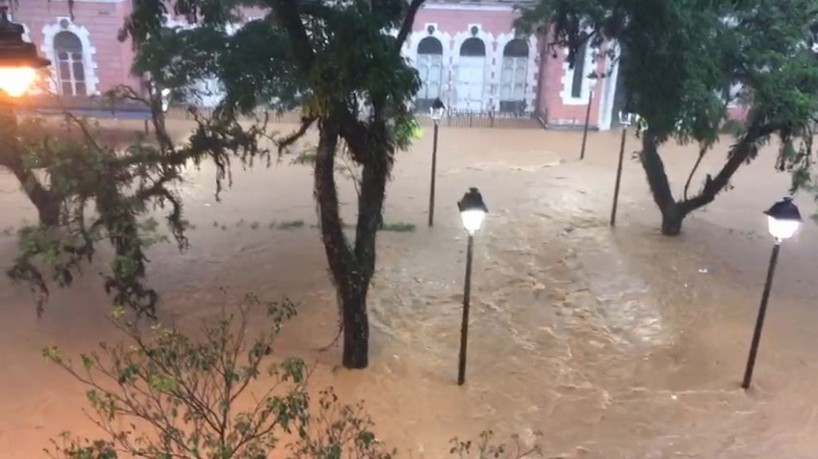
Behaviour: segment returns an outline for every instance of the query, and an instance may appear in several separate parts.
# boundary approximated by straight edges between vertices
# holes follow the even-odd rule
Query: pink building
[[[594,59],[588,51],[572,70],[568,68],[563,50],[554,53],[546,47],[546,39],[536,36],[518,37],[513,28],[514,4],[521,1],[486,0],[480,1],[430,0],[417,16],[414,29],[403,49],[404,54],[420,74],[423,85],[416,102],[418,109],[425,111],[434,99],[440,97],[453,113],[475,112],[509,116],[537,117],[548,126],[582,126],[590,102],[590,125],[603,131],[616,124],[615,114],[619,108],[617,64],[606,59]],[[120,84],[138,85],[139,81],[128,73],[133,56],[130,44],[118,42],[116,33],[131,10],[131,0],[77,0],[73,20],[69,15],[66,0],[22,0],[13,11],[13,20],[26,26],[28,40],[37,44],[42,54],[53,62],[51,89],[67,98],[81,98],[94,95]],[[607,74],[595,87],[587,75],[593,71]],[[204,105],[213,105],[219,97],[198,101]],[[169,20],[169,25],[186,26],[181,21]]]

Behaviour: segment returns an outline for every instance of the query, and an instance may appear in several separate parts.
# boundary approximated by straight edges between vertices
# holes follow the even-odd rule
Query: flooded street
[[[733,189],[687,220],[681,237],[668,239],[658,234],[659,215],[649,195],[640,164],[626,162],[616,229],[608,228],[619,133],[590,133],[586,161],[578,162],[581,133],[535,130],[441,128],[435,228],[426,228],[431,130],[409,151],[399,155],[386,202],[385,222],[417,224],[413,232],[382,232],[379,236],[378,269],[368,301],[372,328],[370,369],[353,372],[338,370],[340,347],[320,352],[338,333],[337,306],[317,228],[309,168],[287,164],[234,171],[234,186],[215,202],[212,166],[191,171],[183,189],[191,248],[181,255],[171,243],[151,249],[150,280],[162,295],[160,315],[164,321],[187,325],[218,314],[223,304],[218,288],[227,286],[237,299],[247,291],[272,300],[286,296],[300,303],[299,315],[287,325],[276,352],[319,362],[311,384],[317,390],[332,384],[347,403],[364,398],[380,437],[409,458],[447,458],[450,437],[473,437],[488,428],[504,437],[517,432],[526,442],[539,430],[545,457],[566,459],[719,458],[798,459],[818,456],[818,317],[813,309],[818,299],[818,228],[811,222],[783,246],[751,391],[739,389],[772,242],[762,212],[788,192],[789,176],[773,173],[773,146],[736,176]],[[99,341],[117,339],[104,317],[108,305],[94,267],[71,290],[55,290],[42,319],[37,319],[29,290],[0,279],[0,366],[4,372],[0,403],[0,458],[38,458],[49,439],[64,430],[95,436],[93,425],[83,417],[84,389],[41,358],[41,348],[54,343],[73,354],[93,349]],[[491,212],[476,239],[467,384],[458,388],[456,380],[466,240],[455,205],[469,186],[479,187]],[[0,228],[12,228],[35,216],[10,174],[0,174]],[[667,146],[663,154],[678,198],[696,154],[696,147]],[[714,173],[730,142],[726,138],[708,158],[691,188],[697,190],[706,173]],[[16,251],[16,237],[9,230],[0,237],[0,256],[6,269]],[[341,178],[344,216],[355,216],[354,190]],[[796,198],[804,217],[816,211],[810,196]]]

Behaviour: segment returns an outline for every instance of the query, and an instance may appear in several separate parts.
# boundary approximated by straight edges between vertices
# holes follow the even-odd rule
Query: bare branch
[[[396,45],[399,50],[402,47],[413,27],[416,15],[420,8],[425,2],[425,0],[412,0],[412,3],[410,4],[400,30],[397,37]]]
[[[313,125],[317,118],[313,116],[308,117],[302,117],[302,123],[299,129],[293,133],[285,137],[276,143],[278,148],[279,156],[283,153],[285,149],[289,148],[293,144],[305,135],[306,131]]]

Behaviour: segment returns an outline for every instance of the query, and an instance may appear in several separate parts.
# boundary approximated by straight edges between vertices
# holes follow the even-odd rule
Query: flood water
[[[580,133],[501,129],[441,129],[435,227],[426,228],[431,130],[410,151],[400,154],[386,202],[386,223],[414,223],[416,231],[380,233],[378,269],[369,301],[373,331],[370,369],[352,372],[337,369],[341,355],[337,345],[321,353],[337,333],[337,307],[317,229],[309,168],[287,164],[234,172],[235,185],[215,202],[212,166],[190,171],[184,190],[187,217],[194,225],[189,252],[179,254],[172,243],[151,250],[150,283],[162,292],[161,320],[186,326],[218,314],[224,304],[218,288],[226,286],[236,299],[247,291],[272,299],[288,296],[299,303],[299,316],[286,325],[277,353],[301,356],[318,365],[310,383],[316,390],[332,384],[347,403],[364,399],[381,438],[410,458],[447,458],[450,437],[474,437],[485,428],[530,441],[538,430],[546,457],[615,459],[656,458],[814,458],[818,452],[818,366],[818,320],[815,316],[818,231],[811,222],[783,247],[751,391],[739,388],[771,246],[762,212],[787,192],[788,177],[773,173],[772,148],[736,176],[734,189],[686,221],[683,235],[670,239],[657,234],[658,217],[638,162],[626,161],[617,228],[608,228],[619,133],[591,133],[586,161],[578,162]],[[41,358],[41,347],[55,343],[71,354],[93,349],[99,341],[117,339],[103,317],[108,306],[94,267],[71,290],[55,291],[42,319],[37,319],[28,289],[0,279],[0,366],[4,373],[0,395],[0,458],[40,458],[49,438],[66,429],[94,436],[94,427],[83,417],[84,389]],[[491,213],[476,239],[467,384],[456,386],[457,360],[466,241],[455,203],[470,186],[480,187]],[[11,229],[34,216],[11,175],[0,175],[0,226]],[[663,154],[678,194],[695,157],[696,147],[669,146]],[[9,265],[16,250],[14,235],[0,236],[0,259]],[[730,142],[726,139],[705,163],[703,172],[714,173]],[[354,192],[348,182],[342,184],[343,213],[354,216]],[[816,210],[809,195],[796,199],[805,215]]]

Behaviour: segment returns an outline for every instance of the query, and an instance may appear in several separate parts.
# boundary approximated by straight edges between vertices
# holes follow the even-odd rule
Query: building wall
[[[499,111],[504,48],[512,39],[517,38],[513,29],[514,11],[511,5],[484,5],[449,3],[431,3],[419,11],[411,34],[404,49],[404,53],[411,63],[416,66],[418,59],[417,47],[420,41],[429,36],[433,36],[443,43],[443,51],[444,77],[440,97],[448,107],[454,110],[485,111]],[[460,52],[464,41],[473,37],[484,41],[486,50],[483,79],[482,100],[479,104],[464,104],[462,80],[469,77],[463,75],[468,71]],[[539,76],[539,48],[537,36],[523,37],[529,46],[525,73],[524,99],[526,112],[534,112]]]
[[[413,30],[402,51],[412,65],[418,65],[418,45],[425,37],[433,36],[442,43],[442,78],[439,95],[452,111],[497,112],[501,110],[500,96],[503,79],[503,49],[515,37],[513,22],[517,13],[510,4],[501,2],[461,2],[451,1],[430,1],[417,15]],[[76,0],[73,20],[69,14],[66,0],[23,0],[13,9],[13,20],[26,26],[28,38],[38,45],[41,53],[55,63],[51,70],[54,75],[57,71],[53,45],[54,35],[64,30],[75,34],[83,44],[83,62],[86,78],[86,95],[98,94],[121,84],[137,86],[138,80],[129,74],[133,53],[130,43],[117,41],[118,31],[131,9],[131,0]],[[552,127],[580,127],[584,124],[590,93],[586,80],[579,97],[571,97],[574,70],[567,67],[565,50],[548,48],[549,37],[530,36],[523,39],[529,44],[526,62],[523,112],[535,115]],[[614,101],[619,69],[604,58],[586,62],[585,74],[593,70],[606,76],[597,83],[591,103],[589,123],[592,128],[607,129],[616,124]],[[474,60],[462,59],[460,52],[462,44],[472,36],[485,42],[486,54],[482,70],[476,70]],[[481,81],[482,89],[471,92],[480,95],[480,100],[464,104],[462,80],[465,72]],[[263,11],[248,10],[245,15],[248,19],[260,17]],[[743,117],[744,109],[735,106],[731,111],[735,117]],[[219,97],[209,98],[207,104],[215,104]],[[483,78],[476,78],[480,71]]]
[[[117,40],[118,32],[126,16],[130,13],[131,3],[127,0],[76,0],[73,19],[69,12],[66,0],[25,0],[18,3],[12,12],[14,21],[23,24],[28,32],[28,38],[38,45],[40,53],[51,60],[53,64],[51,68],[52,78],[48,83],[52,90],[57,90],[56,76],[57,70],[57,61],[54,50],[54,38],[59,32],[66,31],[74,34],[82,45],[82,60],[85,82],[84,95],[94,95],[120,84],[133,84],[138,81],[130,76],[130,67],[133,57],[133,53],[130,43]]]

